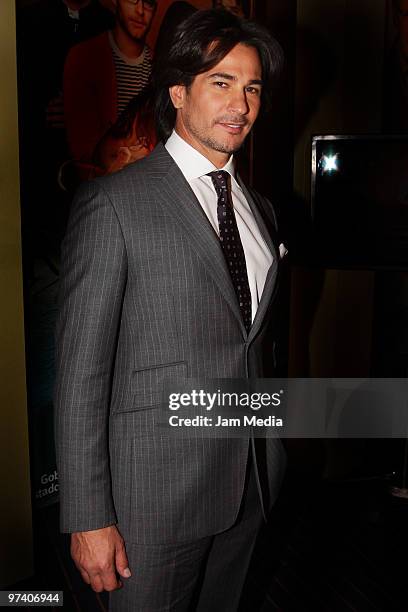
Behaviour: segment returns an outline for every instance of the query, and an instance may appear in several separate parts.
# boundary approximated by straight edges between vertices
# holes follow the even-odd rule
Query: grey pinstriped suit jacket
[[[254,323],[247,337],[234,291],[218,239],[186,180],[161,143],[150,156],[115,174],[82,186],[75,200],[63,246],[59,320],[57,326],[57,377],[55,395],[57,456],[60,478],[62,531],[71,532],[101,528],[116,522],[126,540],[148,544],[192,541],[224,530],[232,525],[239,511],[250,439],[172,439],[159,434],[154,424],[163,381],[173,377],[243,378],[262,375],[262,338],[276,284],[279,255],[251,194],[244,189],[260,229],[274,257]],[[284,455],[280,440],[267,440],[267,460],[271,500],[275,499],[283,473]]]

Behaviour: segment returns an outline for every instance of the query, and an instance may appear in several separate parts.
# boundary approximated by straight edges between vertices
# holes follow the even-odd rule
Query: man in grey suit
[[[57,332],[56,432],[60,478],[62,531],[71,533],[71,553],[84,579],[95,591],[110,590],[111,611],[236,611],[258,529],[276,498],[282,478],[285,459],[280,440],[268,439],[261,451],[250,434],[240,438],[207,438],[196,432],[190,438],[174,439],[157,426],[164,383],[187,378],[246,378],[262,376],[263,341],[276,288],[279,259],[274,213],[269,202],[244,186],[235,172],[232,155],[243,143],[282,66],[281,46],[262,28],[225,11],[197,11],[177,28],[166,60],[156,67],[157,121],[163,139],[150,156],[116,174],[83,185],[75,200],[63,248],[60,313]]]

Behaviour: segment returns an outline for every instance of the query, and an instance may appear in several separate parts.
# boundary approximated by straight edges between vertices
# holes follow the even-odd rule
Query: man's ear
[[[183,107],[186,93],[186,87],[180,84],[178,85],[174,85],[169,88],[169,94],[172,102],[175,109],[179,109]]]

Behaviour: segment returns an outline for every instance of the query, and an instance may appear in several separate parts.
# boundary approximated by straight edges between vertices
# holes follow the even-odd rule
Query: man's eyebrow
[[[213,73],[208,76],[209,79],[216,78],[221,78],[226,80],[233,81],[237,80],[237,77],[232,75],[228,73],[218,72],[214,73]],[[253,79],[248,82],[249,85],[262,85],[264,82],[260,79]]]
[[[216,72],[209,75],[208,78],[220,78],[233,81],[233,80],[237,80],[237,77],[234,76],[228,73],[218,72]]]

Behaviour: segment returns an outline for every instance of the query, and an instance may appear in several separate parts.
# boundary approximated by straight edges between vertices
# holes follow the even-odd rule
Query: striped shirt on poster
[[[129,58],[124,55],[117,46],[111,33],[109,33],[109,38],[112,49],[115,67],[117,84],[117,109],[118,115],[122,112],[132,98],[139,94],[145,89],[150,77],[152,66],[152,55],[149,47],[145,45],[142,52],[138,58],[134,59]]]

